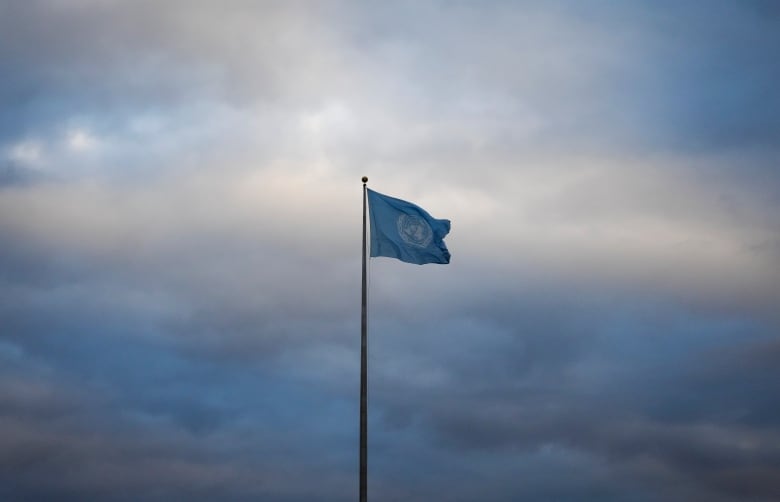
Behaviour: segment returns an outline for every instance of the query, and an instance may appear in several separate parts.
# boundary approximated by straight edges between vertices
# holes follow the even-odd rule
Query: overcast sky
[[[381,257],[370,261],[369,494],[372,501],[767,501],[780,499],[780,10],[774,1],[382,1],[0,0],[0,499],[11,501],[337,501],[357,499],[360,302],[361,175],[374,190],[420,204],[436,217],[450,219],[452,264],[416,266]]]

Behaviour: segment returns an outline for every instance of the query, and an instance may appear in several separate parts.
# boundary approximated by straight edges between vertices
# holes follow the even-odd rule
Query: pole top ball
[[[368,179],[368,177],[364,176],[362,178],[362,182],[365,183],[367,183]]]

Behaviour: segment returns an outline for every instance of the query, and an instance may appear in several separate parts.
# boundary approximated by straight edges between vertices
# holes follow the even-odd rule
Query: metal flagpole
[[[367,211],[366,188],[368,179],[365,175],[362,179],[363,185],[363,219],[362,242],[362,295],[361,318],[361,368],[360,391],[360,494],[359,498],[360,502],[367,502],[367,260],[366,251],[367,247],[366,230],[366,215]]]

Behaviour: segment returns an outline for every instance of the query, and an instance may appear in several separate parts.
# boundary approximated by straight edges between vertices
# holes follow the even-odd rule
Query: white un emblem
[[[402,240],[407,244],[425,249],[431,242],[433,237],[433,232],[429,224],[423,219],[415,215],[401,214],[397,220],[397,226],[398,232]]]

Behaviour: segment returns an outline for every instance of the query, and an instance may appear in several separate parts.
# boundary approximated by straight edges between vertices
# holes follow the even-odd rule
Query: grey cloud
[[[624,297],[620,302],[583,301],[559,293],[552,296],[558,304],[543,306],[528,298],[518,297],[512,316],[501,305],[481,316],[473,306],[461,305],[463,315],[479,315],[472,322],[473,335],[466,341],[453,330],[423,329],[429,364],[440,363],[449,375],[443,383],[429,387],[422,371],[402,385],[378,370],[383,377],[374,402],[386,415],[388,429],[420,427],[433,432],[437,442],[459,456],[496,451],[518,462],[523,456],[538,455],[549,447],[562,448],[605,462],[615,474],[643,486],[650,499],[682,500],[694,496],[772,500],[779,489],[769,473],[777,470],[776,433],[771,402],[775,393],[771,346],[759,340],[773,331],[753,330],[724,319],[720,332],[698,324],[702,321],[652,309],[636,311],[630,306],[638,302]],[[377,352],[385,354],[379,366],[399,364],[406,344],[419,351],[418,333],[408,335],[383,323],[375,330],[375,338],[391,330],[402,339],[395,344],[382,340]],[[672,486],[689,485],[691,492],[668,490]],[[762,363],[750,362],[760,351]],[[509,333],[494,328],[499,321]],[[555,321],[565,311],[565,323]],[[618,485],[611,479],[603,487]],[[463,318],[454,324],[467,325]]]
[[[769,500],[779,495],[776,388],[778,181],[776,170],[775,19],[763,3],[689,2],[676,6],[507,2],[306,3],[86,2],[5,2],[0,9],[0,105],[0,320],[0,441],[3,445],[1,497],[13,500],[255,500],[344,500],[356,489],[360,176],[366,173],[377,190],[414,201],[453,223],[449,267],[412,267],[379,258],[371,265],[371,491],[376,500]],[[68,143],[74,131],[94,136],[93,150]]]

